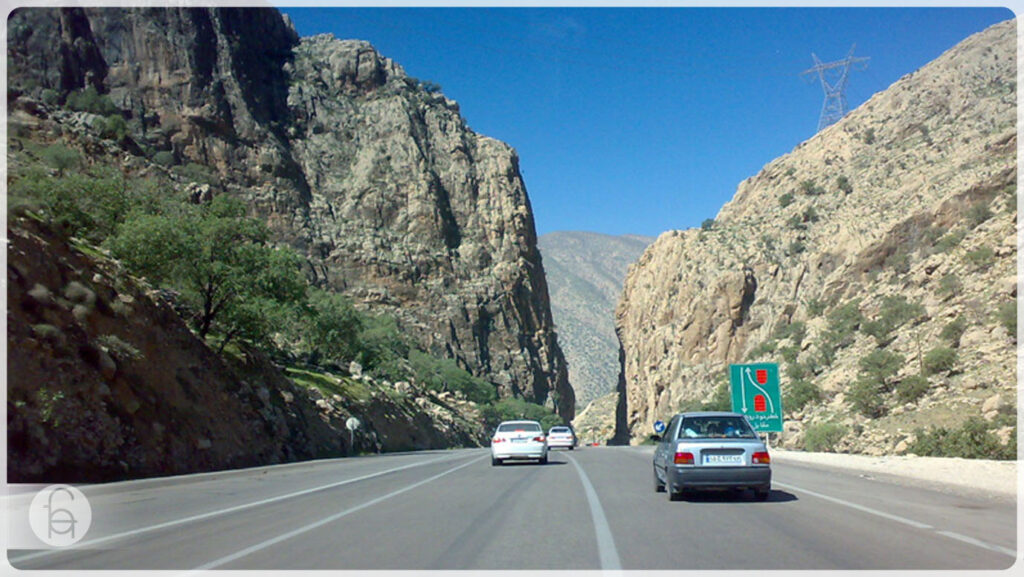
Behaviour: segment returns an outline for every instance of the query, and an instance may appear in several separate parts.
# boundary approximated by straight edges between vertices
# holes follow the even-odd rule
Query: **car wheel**
[[[770,495],[770,486],[767,486],[754,489],[754,496],[757,501],[766,501]]]
[[[542,465],[546,465],[548,462],[548,458],[546,455],[540,459],[539,462]]]
[[[568,448],[570,451],[574,450],[574,447],[573,446],[569,446]]]
[[[666,485],[666,491],[668,494],[668,499],[674,502],[683,500],[684,492],[683,490],[677,491],[670,487]]]
[[[494,458],[492,456],[491,462],[492,466],[498,466],[502,465],[502,461],[500,459]]]
[[[665,492],[665,484],[661,481],[657,475],[656,468],[653,473],[654,483],[654,490],[658,493]]]

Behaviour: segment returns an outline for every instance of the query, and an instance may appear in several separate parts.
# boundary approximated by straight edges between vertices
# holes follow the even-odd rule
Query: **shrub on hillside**
[[[998,304],[996,313],[998,321],[1008,332],[1012,338],[1016,339],[1017,335],[1017,306],[1015,301],[1009,301]]]
[[[955,368],[957,361],[957,352],[952,348],[940,346],[932,349],[927,352],[923,359],[923,366],[925,373],[929,375],[934,374],[951,372]]]
[[[966,322],[962,316],[958,316],[958,317],[944,326],[940,333],[940,338],[941,338],[949,343],[951,347],[955,348],[959,347],[960,338],[961,338],[966,329]]]
[[[794,196],[790,191],[779,196],[778,199],[780,206],[784,208],[790,205],[794,201]]]
[[[805,450],[813,452],[833,452],[836,446],[847,433],[847,428],[840,424],[836,423],[820,423],[808,426],[804,436],[804,446]]]
[[[84,89],[72,91],[67,97],[64,105],[71,110],[86,112],[103,116],[110,115],[119,111],[108,96],[99,94],[93,86],[89,86]]]
[[[890,380],[899,370],[903,366],[905,359],[902,355],[881,349],[877,349],[860,359],[858,363],[860,371],[860,376],[865,380],[873,381],[879,383],[883,389],[888,390]]]
[[[821,400],[821,389],[807,379],[791,379],[783,394],[782,401],[786,411],[796,412],[800,410],[808,404]]]
[[[902,379],[896,386],[896,394],[900,402],[907,403],[915,402],[923,396],[928,391],[929,383],[926,377],[922,375],[913,375]]]
[[[936,427],[926,430],[919,428],[915,431],[916,438],[908,447],[908,452],[923,456],[952,457],[1005,460],[1013,460],[1017,459],[1016,426],[1010,437],[1010,442],[1004,446],[988,428],[986,421],[978,417],[971,417],[958,429],[948,429],[944,427]]]
[[[975,250],[967,252],[964,257],[965,262],[971,266],[973,270],[980,271],[990,266],[994,261],[994,250],[990,247],[984,246]]]
[[[883,399],[883,395],[885,391],[883,384],[875,380],[871,379],[860,378],[849,387],[847,398],[855,411],[871,418],[882,417],[885,413],[885,407]]]

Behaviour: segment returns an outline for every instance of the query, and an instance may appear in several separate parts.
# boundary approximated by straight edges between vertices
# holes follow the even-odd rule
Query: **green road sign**
[[[745,414],[756,430],[760,432],[782,432],[783,424],[778,365],[774,363],[759,363],[755,364],[730,364],[730,375],[732,410]]]

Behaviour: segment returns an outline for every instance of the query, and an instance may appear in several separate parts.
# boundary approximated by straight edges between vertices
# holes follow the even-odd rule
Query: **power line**
[[[845,89],[848,82],[851,65],[864,63],[860,70],[866,69],[869,57],[853,57],[855,45],[854,43],[845,59],[824,64],[812,51],[812,57],[815,63],[814,67],[804,71],[801,75],[805,77],[816,72],[825,94],[825,98],[819,119],[818,130],[819,131],[843,118],[848,111],[848,107],[845,95]]]

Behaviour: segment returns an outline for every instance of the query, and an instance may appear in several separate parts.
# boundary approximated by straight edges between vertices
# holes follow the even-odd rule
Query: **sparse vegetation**
[[[975,250],[967,252],[964,257],[965,262],[970,265],[973,270],[980,271],[990,266],[994,261],[994,252],[992,248],[987,246],[983,246]]]
[[[948,342],[951,347],[955,348],[959,347],[959,341],[966,329],[966,322],[962,316],[959,316],[945,325],[940,333],[940,338]]]
[[[822,393],[819,387],[812,382],[802,378],[800,379],[792,379],[782,397],[783,405],[787,411],[794,412],[799,411],[808,404],[819,401],[821,398]]]
[[[823,188],[818,185],[812,180],[805,180],[800,183],[800,189],[804,194],[813,196],[822,194],[825,192]]]
[[[915,432],[915,439],[908,447],[908,452],[923,456],[955,457],[1006,460],[1015,460],[1017,456],[1016,426],[1010,436],[1010,442],[1004,446],[995,435],[989,430],[986,421],[978,417],[971,417],[957,429],[949,429],[945,427],[934,427],[927,430],[919,428]]]
[[[105,116],[114,114],[119,111],[108,96],[99,94],[93,86],[89,86],[83,89],[73,91],[67,95],[65,106],[74,111],[88,112],[94,114]]]
[[[1017,307],[1015,301],[1009,301],[998,304],[996,314],[999,323],[1006,329],[1012,338],[1016,339],[1017,335]]]
[[[876,418],[885,414],[885,406],[883,398],[884,391],[881,383],[871,380],[857,380],[850,387],[848,391],[847,398],[850,402],[853,409],[858,412],[870,418]]]
[[[840,175],[837,179],[836,184],[838,189],[845,194],[849,194],[852,193],[853,189],[852,185],[849,180],[845,175]]]
[[[876,349],[859,360],[858,365],[860,370],[859,379],[880,383],[883,390],[890,390],[890,380],[905,363],[905,359],[902,355],[881,349]]]
[[[840,424],[828,422],[815,424],[808,426],[804,435],[804,446],[805,450],[815,452],[833,452],[838,444],[846,435],[848,431],[846,427]]]
[[[902,295],[892,295],[883,298],[878,317],[863,324],[862,329],[864,333],[874,337],[880,347],[887,346],[893,339],[893,331],[908,322],[916,320],[926,314],[925,308],[919,303],[911,303]]]
[[[778,199],[779,205],[784,208],[790,205],[794,201],[794,196],[790,191],[779,196]]]
[[[957,247],[966,235],[966,231],[960,229],[956,229],[941,237],[935,244],[935,249],[942,253],[947,253]]]
[[[962,283],[958,275],[954,273],[948,273],[941,277],[938,284],[938,294],[944,297],[944,299],[953,298],[960,294],[962,287]]]
[[[929,385],[928,379],[922,375],[912,375],[901,380],[896,386],[896,395],[898,400],[903,403],[910,403],[915,402],[923,396],[928,391]]]
[[[702,221],[701,226],[701,230],[709,230],[713,228],[715,224],[715,219],[709,218]]]
[[[712,399],[705,401],[693,400],[680,402],[679,411],[683,412],[692,411],[732,411],[732,401],[730,387],[728,379],[719,383],[713,392]]]
[[[967,219],[971,228],[975,228],[990,218],[991,218],[992,214],[987,201],[978,201],[971,205],[967,213]]]
[[[818,299],[809,299],[806,303],[807,314],[812,318],[821,316],[824,312],[827,304],[822,300]]]
[[[942,373],[949,373],[955,368],[958,358],[956,351],[952,348],[940,346],[932,349],[925,353],[923,360],[923,367],[926,374],[930,375]]]

